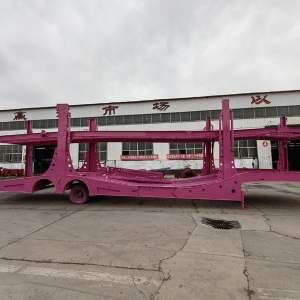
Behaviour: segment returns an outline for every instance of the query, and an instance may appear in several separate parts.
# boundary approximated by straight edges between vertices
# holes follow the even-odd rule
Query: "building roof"
[[[131,103],[141,103],[157,101],[164,101],[181,100],[200,99],[198,100],[205,99],[206,99],[218,97],[229,97],[233,96],[250,95],[272,94],[278,93],[299,92],[300,92],[300,90],[286,90],[284,91],[253,92],[242,93],[232,94],[222,94],[218,95],[202,96],[198,96],[179,98],[169,98],[159,99],[137,100],[126,101],[114,102],[97,103],[75,104],[71,104],[68,106],[73,107],[83,107],[93,105],[106,105],[110,104]],[[54,108],[57,106],[41,106],[39,107],[33,107],[8,109],[0,110],[1,111],[7,111],[26,110],[39,109],[43,108],[46,109],[50,108]]]

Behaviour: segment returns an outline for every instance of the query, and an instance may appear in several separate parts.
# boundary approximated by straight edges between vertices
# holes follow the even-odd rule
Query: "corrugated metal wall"
[[[271,92],[247,94],[216,96],[192,98],[170,99],[164,99],[130,102],[106,103],[83,105],[71,106],[70,111],[73,118],[84,117],[90,117],[103,116],[105,111],[104,108],[110,105],[118,106],[115,111],[116,115],[129,115],[150,113],[148,114],[166,112],[170,113],[175,112],[193,111],[212,110],[221,109],[221,103],[222,99],[230,99],[230,107],[233,109],[237,108],[256,107],[282,106],[291,105],[300,105],[300,91],[284,91],[282,92]],[[56,107],[48,107],[46,108],[25,108],[6,110],[0,111],[1,122],[12,121],[14,117],[14,113],[21,110],[26,112],[26,116],[28,120],[51,119],[56,119]],[[153,105],[154,103],[164,101],[169,102],[170,107],[165,111],[154,110]],[[252,97],[260,96],[262,98],[267,95],[267,100],[271,102],[269,105],[263,102],[258,105],[254,103],[252,104]]]

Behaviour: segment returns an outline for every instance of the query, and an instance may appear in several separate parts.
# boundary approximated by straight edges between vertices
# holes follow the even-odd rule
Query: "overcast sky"
[[[0,0],[0,93],[1,109],[41,106],[53,106],[59,103],[77,104],[204,96],[237,93],[300,89],[300,0],[294,0],[150,0],[25,0]]]

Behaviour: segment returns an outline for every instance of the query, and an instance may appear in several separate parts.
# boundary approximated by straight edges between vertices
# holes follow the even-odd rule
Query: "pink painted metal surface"
[[[300,138],[300,128],[288,127],[286,123],[286,118],[282,117],[279,126],[275,128],[271,128],[240,130],[233,130],[233,114],[229,107],[229,100],[225,99],[222,103],[222,110],[219,120],[219,130],[212,130],[211,119],[207,118],[205,131],[137,131],[133,132],[111,131],[99,132],[94,119],[89,120],[89,131],[70,131],[70,122],[71,118],[68,104],[60,104],[56,106],[59,117],[58,132],[49,132],[32,133],[32,123],[27,121],[27,134],[0,136],[0,143],[19,144],[26,145],[25,177],[20,179],[0,181],[0,191],[6,191],[32,193],[39,190],[54,186],[57,193],[61,194],[71,188],[70,197],[72,202],[78,204],[85,203],[89,196],[99,195],[168,198],[176,198],[200,200],[220,200],[241,202],[242,209],[244,209],[244,194],[242,190],[242,184],[248,182],[273,181],[285,181],[296,182],[300,181],[300,172],[288,172],[288,156],[287,145],[291,140]],[[98,159],[97,148],[97,143],[102,141],[111,142],[125,141],[136,142],[204,142],[203,175],[198,177],[181,179],[165,179],[162,174],[149,171],[124,169],[122,168],[102,167]],[[234,162],[234,139],[279,140],[279,157],[277,170],[248,169],[236,169]],[[57,145],[49,168],[42,176],[33,176],[31,171],[32,161],[32,146],[37,145],[53,145]],[[89,143],[89,148],[83,165],[79,170],[74,169],[70,153],[70,143]],[[219,143],[219,157],[220,165],[218,171],[214,165],[213,151],[215,142]]]

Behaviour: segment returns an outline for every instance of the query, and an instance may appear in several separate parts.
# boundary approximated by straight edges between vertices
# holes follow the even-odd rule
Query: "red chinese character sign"
[[[268,142],[267,141],[263,141],[262,144],[262,146],[267,147],[268,146]]]
[[[167,159],[170,160],[192,160],[203,159],[203,154],[201,153],[197,153],[193,154],[167,154]]]
[[[262,99],[261,96],[257,95],[257,96],[254,97],[254,96],[251,97],[252,101],[251,104],[255,104],[258,105],[264,102],[266,104],[270,104],[271,102],[266,99],[268,95],[265,95]]]
[[[27,112],[18,111],[20,112],[15,112],[15,114],[14,112],[15,116],[13,120],[27,120],[26,116],[25,118],[25,113]]]
[[[156,110],[165,111],[170,107],[169,102],[155,102],[153,105],[153,110]]]
[[[115,110],[119,107],[117,106],[112,106],[110,105],[101,109],[105,110],[104,111],[103,115],[107,115],[108,112],[108,115],[111,115],[113,111],[113,114],[115,114]]]
[[[150,155],[121,155],[120,158],[122,160],[157,160],[158,158],[158,154],[152,154]]]

